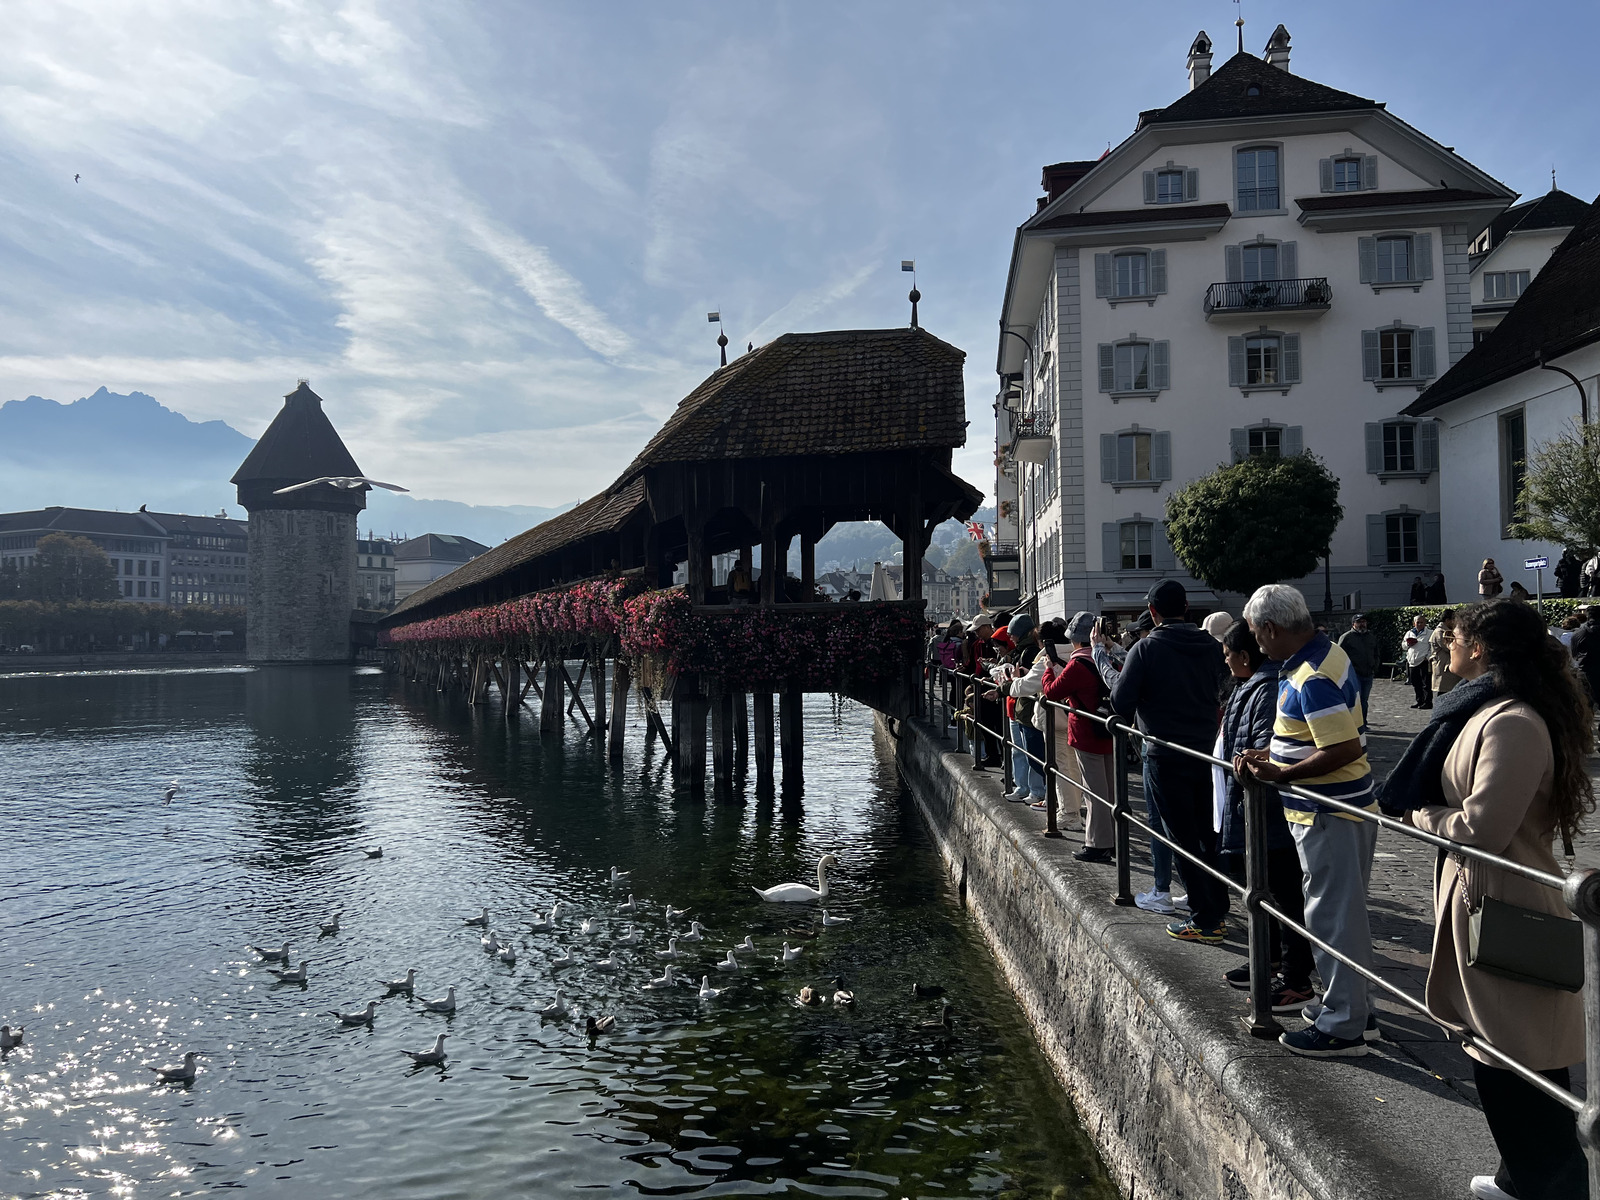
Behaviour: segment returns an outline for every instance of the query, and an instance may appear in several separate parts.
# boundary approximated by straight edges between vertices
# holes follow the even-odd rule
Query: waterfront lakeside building
[[[489,547],[464,536],[428,533],[402,542],[393,550],[396,573],[394,581],[394,602],[399,602],[464,564],[487,552]]]
[[[248,528],[246,522],[221,514],[211,517],[161,513],[147,513],[167,531],[169,538],[167,545],[168,574],[167,601],[174,606],[241,607],[245,604],[245,589],[248,567]]]
[[[396,601],[396,544],[391,540],[374,538],[369,530],[368,538],[356,540],[356,603],[359,608],[388,611]]]
[[[1036,598],[1041,614],[1139,610],[1150,583],[1168,574],[1182,579],[1198,607],[1239,609],[1243,597],[1217,596],[1182,571],[1164,534],[1164,502],[1181,485],[1245,455],[1313,452],[1339,477],[1344,516],[1332,540],[1327,592],[1367,606],[1405,602],[1412,580],[1440,563],[1439,440],[1435,421],[1406,412],[1407,404],[1472,348],[1471,246],[1516,197],[1506,186],[1374,102],[1292,74],[1288,31],[1279,25],[1261,58],[1239,51],[1213,74],[1211,42],[1202,32],[1188,55],[1190,90],[1171,105],[1139,114],[1134,133],[1099,159],[1046,166],[1037,212],[1017,230],[1001,314],[997,419],[999,518],[990,555],[991,607]],[[1325,593],[1324,572],[1298,583],[1315,604]]]
[[[1493,220],[1474,242],[1470,252],[1473,304],[1473,344],[1481,342],[1488,332],[1498,326],[1554,252],[1590,207],[1583,200],[1553,187],[1539,198],[1511,206]]]
[[[1510,527],[1525,475],[1527,458],[1539,445],[1600,416],[1600,261],[1600,201],[1589,206],[1497,327],[1409,407],[1407,415],[1440,423],[1440,484],[1444,570],[1451,597],[1465,599],[1476,596],[1476,577],[1484,558],[1493,557],[1507,581],[1518,579],[1532,592],[1537,581],[1523,562],[1543,555],[1554,568],[1563,547],[1513,538]],[[1556,588],[1552,570],[1542,575],[1546,590]]]

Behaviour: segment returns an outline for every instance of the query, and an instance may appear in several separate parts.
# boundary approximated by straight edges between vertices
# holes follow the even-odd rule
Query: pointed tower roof
[[[322,399],[302,380],[296,390],[286,395],[284,405],[230,481],[237,485],[239,503],[251,511],[262,509],[319,509],[354,512],[364,508],[366,487],[345,491],[324,485],[280,496],[274,494],[277,489],[324,476],[359,476],[363,474],[324,412]]]

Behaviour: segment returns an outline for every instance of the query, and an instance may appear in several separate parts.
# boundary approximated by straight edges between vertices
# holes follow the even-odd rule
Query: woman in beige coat
[[[1461,611],[1450,641],[1451,671],[1466,683],[1491,674],[1492,695],[1470,716],[1451,746],[1440,777],[1444,803],[1415,809],[1410,817],[1417,827],[1554,875],[1561,873],[1551,845],[1558,831],[1569,838],[1595,801],[1584,763],[1592,745],[1590,705],[1564,651],[1547,633],[1536,609],[1508,601],[1495,601]],[[1584,1019],[1581,995],[1497,976],[1469,965],[1469,913],[1483,896],[1553,914],[1568,915],[1560,893],[1515,874],[1446,854],[1435,882],[1436,930],[1425,998],[1431,1013],[1449,1028],[1474,1033],[1565,1089],[1570,1087],[1569,1067],[1585,1057]],[[1474,1178],[1471,1190],[1481,1200],[1567,1200],[1588,1195],[1586,1166],[1571,1111],[1470,1047],[1480,1101],[1503,1161],[1496,1176]]]
[[[1430,642],[1433,692],[1436,699],[1450,692],[1461,681],[1450,669],[1450,638],[1455,626],[1456,613],[1455,609],[1447,609],[1440,614]]]

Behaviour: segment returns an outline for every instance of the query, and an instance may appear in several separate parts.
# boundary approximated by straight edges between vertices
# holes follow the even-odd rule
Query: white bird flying
[[[329,1015],[334,1015],[344,1026],[372,1025],[378,1001],[370,1000],[363,1011],[344,1012],[336,1010],[329,1010]]]
[[[456,1011],[456,998],[454,985],[447,989],[446,997],[434,1000],[423,999],[422,1004],[426,1011],[445,1014],[450,1014]]]
[[[280,495],[303,489],[325,484],[343,490],[352,490],[365,486],[377,487],[397,492],[409,492],[408,488],[360,476],[332,476],[320,477],[276,490],[272,493]]]
[[[418,1066],[442,1064],[445,1060],[444,1044],[446,1035],[442,1033],[437,1035],[433,1048],[422,1052],[401,1049],[401,1053],[412,1059],[413,1063]]]
[[[164,805],[170,805],[173,799],[181,790],[178,780],[172,780],[164,793]]]
[[[192,1083],[196,1075],[196,1061],[199,1056],[196,1052],[187,1052],[181,1065],[166,1067],[148,1067],[158,1075],[157,1082],[162,1084],[175,1083]]]
[[[838,861],[836,855],[829,853],[823,855],[819,861],[817,869],[818,886],[814,889],[802,883],[788,883],[776,885],[767,889],[753,888],[762,899],[769,902],[790,903],[826,900],[830,894],[825,869]]]

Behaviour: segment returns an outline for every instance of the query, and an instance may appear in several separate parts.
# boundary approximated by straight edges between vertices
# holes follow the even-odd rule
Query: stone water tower
[[[278,496],[277,490],[322,477],[358,477],[362,473],[322,409],[322,400],[303,379],[232,478],[240,504],[248,511],[247,659],[263,663],[343,663],[351,660],[350,620],[355,601],[357,515],[365,508],[366,484],[348,490],[323,483]]]

